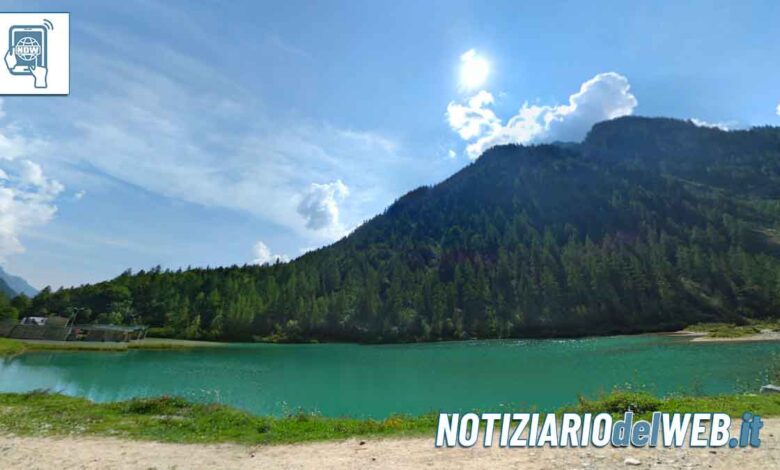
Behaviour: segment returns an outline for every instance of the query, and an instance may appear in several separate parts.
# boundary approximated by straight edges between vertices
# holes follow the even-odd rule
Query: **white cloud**
[[[457,157],[457,153],[453,149],[449,149],[448,152],[448,156],[450,159],[454,159]]]
[[[717,122],[713,123],[702,120],[693,117],[690,121],[695,125],[699,127],[705,127],[714,128],[726,131],[730,130],[735,128],[736,122],[732,121],[726,122]]]
[[[493,97],[487,92],[481,91],[471,98],[466,105],[451,102],[448,106],[447,115],[451,127],[465,140],[470,142],[467,148],[467,154],[473,159],[492,146],[509,143],[519,143],[524,144],[557,141],[580,141],[595,123],[631,114],[638,103],[636,98],[630,91],[630,85],[625,76],[612,72],[599,74],[582,84],[579,91],[569,97],[568,104],[556,105],[534,105],[524,104],[515,116],[511,117],[505,124],[487,106],[493,104]]]
[[[466,105],[453,102],[448,104],[446,115],[450,127],[458,133],[462,139],[468,140],[497,131],[501,126],[501,121],[492,110],[485,107],[494,103],[494,98],[490,93],[482,90],[468,100]]]
[[[77,200],[81,200],[86,194],[87,193],[86,190],[80,190],[73,194],[73,199],[79,201]]]
[[[780,104],[779,102],[776,108],[776,112],[779,117],[780,115]]]
[[[19,238],[29,229],[43,225],[49,222],[55,214],[57,209],[54,202],[64,188],[59,182],[46,177],[38,164],[28,160],[4,160],[0,163],[4,166],[0,180],[0,261],[4,261],[11,255],[24,252],[24,247]]]
[[[290,261],[288,256],[281,254],[271,254],[271,251],[265,243],[261,241],[257,241],[253,247],[253,255],[254,257],[252,263],[261,265],[266,264],[273,264],[278,261],[284,263]]]
[[[306,227],[313,230],[324,230],[337,234],[344,231],[339,218],[340,214],[339,203],[349,195],[349,189],[341,180],[337,180],[330,183],[320,184],[312,183],[298,204],[297,211],[306,221]]]
[[[54,216],[57,210],[55,203],[58,196],[65,188],[61,183],[44,175],[42,167],[37,163],[21,156],[29,152],[36,153],[45,147],[45,143],[38,139],[27,137],[14,123],[4,123],[0,128],[0,261],[4,262],[10,255],[24,252],[25,250],[20,238],[34,228],[48,223]],[[0,100],[0,120],[6,116],[2,100]]]

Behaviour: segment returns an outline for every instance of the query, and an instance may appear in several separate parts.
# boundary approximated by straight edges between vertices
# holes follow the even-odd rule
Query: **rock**
[[[637,466],[641,465],[641,461],[635,458],[629,457],[624,460],[624,464],[626,465]]]
[[[763,393],[769,392],[780,393],[780,386],[777,386],[772,384],[769,384],[765,385],[760,388],[760,392]]]

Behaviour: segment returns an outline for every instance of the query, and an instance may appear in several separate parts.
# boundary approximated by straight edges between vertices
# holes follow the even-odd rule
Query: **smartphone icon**
[[[45,27],[41,26],[12,26],[9,31],[9,44],[15,55],[17,62],[16,66],[9,71],[16,75],[28,75],[32,74],[31,67],[47,67],[46,49],[47,31]]]

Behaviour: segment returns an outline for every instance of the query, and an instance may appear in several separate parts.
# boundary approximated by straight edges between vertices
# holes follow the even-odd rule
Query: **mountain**
[[[124,274],[107,282],[53,292],[44,289],[30,304],[27,314],[79,312],[80,320],[140,321],[155,326],[153,333],[183,337],[240,340],[259,338],[283,341],[336,340],[383,342],[538,336],[566,336],[672,330],[699,321],[743,321],[749,318],[778,318],[780,306],[780,129],[767,127],[728,132],[674,119],[627,117],[596,124],[581,144],[509,145],[490,148],[479,159],[441,183],[411,191],[342,240],[285,264],[168,271],[158,269]]]
[[[11,298],[16,296],[17,294],[1,277],[0,279],[0,293],[1,293],[7,298]]]
[[[38,292],[38,290],[31,286],[26,280],[21,277],[9,274],[0,266],[0,281],[4,282],[0,284],[0,288],[7,296],[12,297],[22,293],[30,297],[35,296]],[[11,290],[6,290],[6,287]]]

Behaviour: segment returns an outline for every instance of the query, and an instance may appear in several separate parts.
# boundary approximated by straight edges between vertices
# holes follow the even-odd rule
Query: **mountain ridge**
[[[52,292],[44,289],[33,301],[28,312],[78,311],[85,321],[109,317],[123,321],[142,321],[156,326],[158,334],[194,338],[291,341],[332,340],[383,342],[534,336],[563,336],[671,330],[698,321],[744,321],[751,318],[775,318],[780,310],[780,264],[776,242],[780,218],[780,129],[769,127],[727,132],[668,118],[624,117],[596,124],[581,144],[504,145],[491,148],[475,161],[439,183],[410,191],[341,240],[284,264],[170,271],[155,269],[122,275],[108,282]]]
[[[12,297],[20,294],[24,294],[29,297],[35,296],[39,291],[33,287],[23,278],[19,276],[13,275],[4,270],[4,268],[0,266],[0,280],[2,280],[4,285],[7,286],[8,290],[3,289],[4,293]]]

